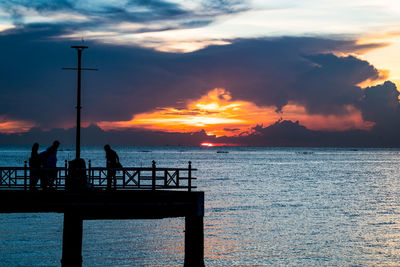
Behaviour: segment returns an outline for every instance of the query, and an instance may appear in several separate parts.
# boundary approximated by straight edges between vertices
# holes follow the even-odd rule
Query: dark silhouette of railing
[[[91,167],[90,160],[87,168],[81,170],[86,172],[86,180],[88,185],[95,189],[107,189],[107,175],[108,171],[116,170],[116,186],[112,189],[142,189],[155,190],[178,189],[185,189],[189,192],[197,186],[192,186],[192,180],[198,179],[192,176],[192,172],[198,170],[191,167],[191,162],[188,163],[188,168],[157,168],[154,160],[151,167],[131,167],[115,168]],[[31,171],[36,170],[27,166],[27,162],[25,162],[24,167],[0,167],[0,190],[9,189],[16,190],[14,189],[26,190],[30,190],[30,175]],[[65,190],[65,183],[68,178],[68,164],[65,160],[65,167],[60,167],[49,169],[41,168],[39,177],[49,170],[57,171],[53,186],[53,190]],[[36,187],[40,189],[40,181]]]

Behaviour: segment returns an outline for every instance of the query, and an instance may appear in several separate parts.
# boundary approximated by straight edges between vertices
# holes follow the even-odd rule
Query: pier
[[[36,189],[30,189],[30,176],[31,170],[25,161],[24,167],[0,167],[0,213],[15,213],[52,212],[64,214],[63,239],[61,266],[65,267],[74,266],[82,266],[82,254],[83,220],[124,219],[158,219],[172,217],[185,217],[185,251],[184,266],[204,266],[204,232],[203,228],[204,206],[204,192],[192,191],[197,187],[192,185],[194,170],[189,161],[188,168],[157,168],[154,160],[151,167],[145,168],[130,167],[126,168],[110,169],[99,167],[92,167],[89,160],[88,168],[78,170],[84,177],[78,177],[85,180],[85,187],[77,188],[68,188],[68,182],[71,178],[69,164],[65,161],[65,167],[56,167],[57,175],[52,189],[42,190],[38,185]],[[106,187],[108,170],[116,170],[116,184],[111,189]]]
[[[56,212],[54,213],[64,213],[62,258],[61,267],[77,267],[82,266],[82,254],[83,220],[118,219],[158,219],[172,217],[185,217],[185,251],[184,266],[204,266],[204,232],[203,228],[204,206],[204,192],[195,192],[191,190],[197,188],[191,184],[196,178],[191,175],[197,169],[193,169],[190,161],[187,168],[157,168],[154,160],[149,168],[128,167],[122,168],[112,168],[92,167],[89,159],[87,169],[85,161],[80,157],[81,103],[81,70],[97,70],[96,68],[82,68],[82,53],[88,46],[70,46],[77,51],[77,67],[62,69],[77,70],[76,143],[76,158],[69,162],[65,161],[64,167],[48,168],[28,168],[26,160],[23,167],[0,167],[0,213]],[[31,188],[31,172],[43,177],[51,172],[51,180],[49,188]],[[107,173],[113,173],[113,183],[107,183]]]

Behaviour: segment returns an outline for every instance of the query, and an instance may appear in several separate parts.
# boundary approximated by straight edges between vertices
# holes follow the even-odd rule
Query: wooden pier
[[[197,178],[191,177],[194,170],[189,162],[188,168],[157,168],[154,161],[151,168],[117,168],[116,184],[111,190],[107,190],[107,168],[91,167],[81,170],[85,175],[87,187],[73,190],[66,190],[66,183],[70,179],[67,162],[63,168],[56,168],[57,174],[53,188],[49,190],[36,189],[31,191],[29,184],[30,178],[30,169],[25,162],[25,167],[0,167],[0,213],[50,212],[64,213],[63,243],[61,265],[65,267],[72,266],[82,266],[82,233],[83,220],[116,219],[158,219],[172,217],[185,217],[185,253],[184,266],[204,266],[204,238],[203,227],[204,205],[204,192],[195,192],[191,181]]]

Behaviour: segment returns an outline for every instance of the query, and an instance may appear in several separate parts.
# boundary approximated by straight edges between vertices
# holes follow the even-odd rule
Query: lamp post
[[[77,70],[77,103],[76,110],[77,108],[76,125],[76,159],[80,159],[80,140],[81,120],[81,108],[82,110],[81,101],[81,71],[84,70],[95,70],[97,71],[99,69],[89,68],[82,68],[81,65],[82,52],[83,50],[88,48],[88,46],[71,46],[71,48],[76,49],[78,58],[78,64],[77,68],[62,68],[65,70]]]

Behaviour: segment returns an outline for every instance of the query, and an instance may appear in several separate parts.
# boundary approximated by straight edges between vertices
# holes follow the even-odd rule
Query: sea
[[[114,147],[124,167],[150,167],[153,159],[159,167],[186,167],[189,160],[196,169],[196,190],[205,192],[204,243],[204,262],[208,266],[400,266],[400,149],[328,148],[276,148],[254,147],[123,147]],[[105,220],[83,221],[83,266],[184,266],[184,218],[154,220]],[[0,266],[60,266],[62,243],[63,214],[53,213],[24,213],[20,214],[0,214]],[[0,146],[0,166],[22,166],[30,154],[30,146]],[[105,154],[103,148],[99,147],[82,147],[82,157],[92,162],[92,166],[105,166]],[[57,157],[59,166],[74,158],[74,147],[61,147]]]

